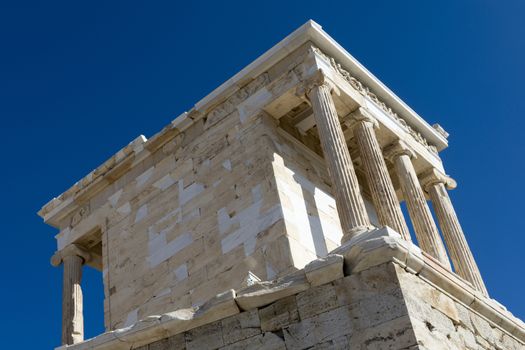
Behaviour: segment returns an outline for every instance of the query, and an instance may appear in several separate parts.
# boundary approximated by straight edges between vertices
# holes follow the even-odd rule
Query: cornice
[[[138,137],[80,180],[59,196],[54,198],[42,207],[38,214],[47,223],[58,228],[59,221],[76,210],[84,207],[89,199],[115,181],[127,172],[135,165],[141,162],[171,139],[185,130],[192,125],[194,121],[191,114],[185,112],[171,122],[171,123],[149,139],[142,135]]]

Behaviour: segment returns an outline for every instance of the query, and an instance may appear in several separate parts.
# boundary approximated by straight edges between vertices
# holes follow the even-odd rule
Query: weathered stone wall
[[[269,305],[233,316],[139,348],[140,350],[199,349],[413,349],[417,344],[397,275],[401,269],[393,264],[389,263],[305,291],[282,299]]]
[[[267,269],[277,274],[292,267],[292,261],[275,246],[285,246],[282,242],[285,233],[278,198],[276,194],[270,159],[273,151],[269,140],[261,135],[266,132],[261,119],[255,120],[246,130],[238,130],[232,117],[196,138],[190,138],[173,152],[167,146],[151,157],[158,160],[110,198],[117,210],[108,218],[103,249],[110,252],[106,257],[106,279],[109,317],[112,328],[128,325],[143,317],[165,310],[167,305],[178,307],[200,304],[221,291],[241,285],[249,270],[264,279],[268,278]],[[198,123],[190,129],[197,129],[203,125]]]
[[[279,300],[269,305],[235,315],[138,348],[142,350],[197,349],[489,349],[524,350],[525,345],[502,328],[492,323],[465,305],[453,299],[420,277],[407,272],[396,263],[386,263]]]
[[[525,350],[525,324],[496,302],[480,293],[420,251],[418,247],[403,240],[399,234],[387,227],[366,233],[352,243],[338,247],[337,252],[311,262],[302,269],[273,280],[256,282],[236,290],[223,291],[199,307],[166,310],[162,313],[145,317],[130,326],[107,332],[84,342],[58,348],[80,350],[94,349],[103,350],[139,349],[143,350],[192,349],[500,349]]]
[[[206,118],[196,119],[190,127],[155,152],[92,200],[91,208],[105,208],[102,235],[105,295],[105,318],[107,330],[128,326],[149,315],[158,314],[168,309],[199,305],[224,290],[241,287],[250,273],[265,281],[303,267],[309,262],[326,254],[339,245],[341,230],[327,172],[322,161],[304,150],[278,130],[277,122],[262,110],[274,96],[281,96],[284,90],[294,86],[298,78],[295,72],[302,63],[301,49],[297,55],[293,55],[232,94],[230,98],[211,109]]]
[[[340,245],[342,232],[336,207],[329,181],[329,176],[324,159],[319,156],[288,134],[281,130],[276,141],[278,152],[274,154],[273,167],[276,183],[293,260],[296,267],[301,268],[311,261],[319,257],[323,257]],[[369,200],[365,199],[372,222],[379,227],[374,209]]]
[[[404,272],[399,275],[401,288],[405,297],[405,301],[410,315],[410,319],[421,349],[525,349],[525,345],[511,335],[512,330],[506,331],[464,304],[454,299],[449,295],[416,275]]]
[[[341,229],[328,175],[322,158],[307,149],[278,127],[279,122],[272,118],[302,100],[295,94],[296,85],[310,65],[304,63],[310,46],[305,44],[266,71],[236,87],[221,100],[184,115],[182,121],[161,131],[162,141],[138,139],[113,157],[111,165],[98,169],[82,181],[90,185],[85,197],[77,192],[76,197],[61,198],[61,205],[66,205],[68,200],[78,203],[79,207],[63,215],[59,224],[61,231],[57,237],[59,250],[72,243],[88,247],[98,256],[97,268],[102,268],[105,295],[104,308],[106,330],[122,328],[150,315],[159,314],[166,310],[200,305],[222,291],[242,287],[250,273],[262,280],[270,280],[305,266],[308,262],[325,255],[340,244]],[[265,111],[270,104],[274,115],[270,116]]]
[[[268,280],[302,267],[318,257],[324,256],[338,245],[341,235],[335,203],[327,180],[328,175],[320,162],[295,149],[292,142],[278,134],[274,121],[263,113],[251,119],[250,123],[239,124],[237,114],[233,113],[211,128],[202,132],[203,123],[197,123],[188,130],[187,136],[171,142],[151,156],[151,164],[145,164],[141,173],[107,199],[115,210],[108,217],[103,242],[105,258],[106,318],[110,329],[127,326],[146,316],[166,311],[166,307],[175,308],[199,305],[224,290],[240,287],[250,272],[263,280]],[[191,139],[192,132],[200,136]]]
[[[148,157],[91,200],[90,207],[95,209],[87,218],[101,217],[105,223],[102,228],[103,269],[105,293],[105,315],[106,329],[114,329],[130,325],[142,318],[169,309],[199,305],[223,290],[240,287],[250,272],[264,280],[271,279],[298,267],[292,258],[280,198],[276,189],[274,158],[277,135],[273,123],[258,108],[258,93],[265,89],[264,98],[271,98],[265,86],[274,82],[279,89],[281,75],[289,70],[285,64],[261,75],[231,95],[227,100],[212,108],[205,118],[198,119],[187,129]],[[287,64],[295,64],[292,56]]]

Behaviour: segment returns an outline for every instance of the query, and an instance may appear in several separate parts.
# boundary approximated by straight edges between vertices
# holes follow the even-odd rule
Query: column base
[[[377,230],[376,226],[371,225],[369,226],[359,226],[352,229],[344,233],[343,237],[341,239],[341,245],[344,245],[349,242],[369,232]]]

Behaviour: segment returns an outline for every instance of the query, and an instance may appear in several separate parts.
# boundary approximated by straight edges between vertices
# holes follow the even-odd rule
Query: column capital
[[[318,69],[315,73],[300,83],[296,90],[296,96],[305,96],[308,100],[310,99],[309,95],[312,89],[316,87],[326,86],[330,91],[338,96],[340,95],[340,92],[336,85],[327,77],[325,73],[322,69]]]
[[[345,124],[351,129],[353,129],[360,122],[364,122],[371,123],[374,129],[378,129],[379,128],[379,124],[377,120],[367,109],[363,107],[359,107],[358,109],[351,113],[348,117],[349,121]]]
[[[456,188],[457,184],[456,181],[449,176],[434,168],[432,168],[422,173],[420,177],[420,182],[424,190],[427,192],[429,187],[437,183],[441,183],[445,185],[446,188],[450,190]]]
[[[59,251],[55,252],[55,254],[51,257],[50,261],[52,266],[57,267],[63,262],[64,258],[71,256],[78,256],[82,258],[84,264],[91,260],[91,254],[84,248],[76,244],[70,244],[63,249]]]
[[[402,155],[407,155],[411,159],[416,159],[417,156],[414,150],[404,141],[399,139],[384,148],[383,153],[386,159],[392,162],[398,157]]]

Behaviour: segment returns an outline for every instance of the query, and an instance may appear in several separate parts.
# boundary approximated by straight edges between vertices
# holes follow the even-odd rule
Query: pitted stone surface
[[[257,282],[250,287],[239,292],[237,296],[236,301],[240,308],[244,310],[249,310],[270,304],[280,299],[300,292],[306,290],[307,290],[310,286],[303,271],[298,272],[278,280],[270,282]]]
[[[307,278],[309,282],[312,286],[316,286],[324,284],[343,277],[343,269],[344,261],[343,256],[336,254],[331,254],[326,257],[315,260],[305,266],[305,273]]]
[[[327,284],[310,289],[297,295],[297,306],[301,319],[305,319],[338,307],[337,295],[334,286],[331,284]]]
[[[222,328],[223,334],[226,334],[227,336],[224,340],[225,344],[232,344],[259,334],[261,333],[261,325],[259,317],[257,310],[253,310],[251,311],[242,313],[236,316],[233,316],[222,321]]]
[[[259,315],[261,323],[261,329],[264,331],[275,331],[285,327],[292,323],[299,322],[299,314],[295,295],[293,295],[279,300],[265,307],[259,309]]]

